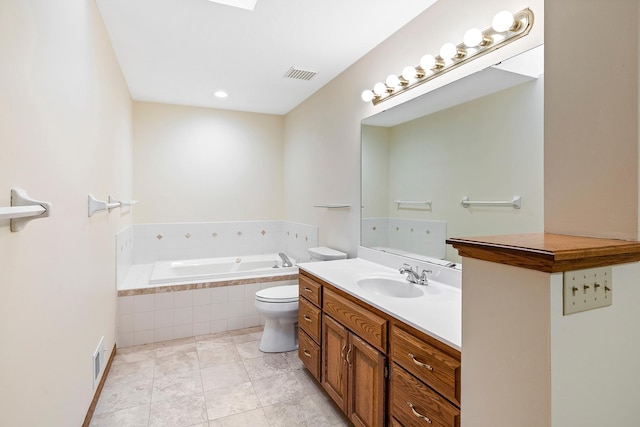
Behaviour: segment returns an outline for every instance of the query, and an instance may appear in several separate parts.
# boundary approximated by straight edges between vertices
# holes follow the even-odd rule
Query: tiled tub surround
[[[265,319],[257,313],[254,303],[256,291],[269,287],[297,284],[297,275],[278,276],[227,280],[216,282],[134,288],[118,290],[118,311],[116,340],[118,348],[151,343],[180,338],[190,337],[263,325]],[[140,273],[139,277],[148,277],[150,271],[147,267],[147,276],[137,265],[131,269],[130,274]]]
[[[118,289],[123,282],[132,265],[152,263],[158,261],[238,256],[284,252],[299,262],[309,261],[308,248],[318,247],[318,227],[285,221],[235,221],[231,222],[167,223],[149,224],[136,224],[126,228],[117,234],[116,239],[117,273]]]
[[[254,304],[256,291],[269,287],[297,284],[297,274],[268,273],[257,277],[235,277],[196,283],[163,284],[148,286],[154,262],[161,261],[251,255],[284,252],[297,261],[309,261],[308,247],[318,247],[318,227],[282,221],[254,221],[245,222],[178,223],[162,224],[138,224],[126,228],[116,235],[118,307],[116,342],[119,348],[263,325],[265,320],[257,313]]]
[[[363,218],[361,231],[363,246],[382,249],[387,248],[394,248],[393,253],[398,253],[398,248],[402,248],[404,252],[411,253],[414,258],[416,253],[442,260],[446,255],[446,247],[445,242],[447,234],[447,225],[446,221],[420,220],[384,217],[376,218]]]

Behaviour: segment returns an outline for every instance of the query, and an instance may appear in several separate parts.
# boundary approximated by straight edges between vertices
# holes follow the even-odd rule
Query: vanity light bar
[[[368,89],[362,92],[363,101],[370,102],[374,105],[431,80],[472,60],[496,50],[528,34],[533,26],[534,18],[533,12],[528,8],[513,14],[508,11],[501,11],[493,18],[491,27],[483,31],[476,28],[469,29],[463,36],[463,42],[457,45],[446,43],[440,48],[439,54],[435,56],[428,54],[421,58],[418,66],[406,66],[400,75],[390,74],[385,81],[376,83],[372,89]]]

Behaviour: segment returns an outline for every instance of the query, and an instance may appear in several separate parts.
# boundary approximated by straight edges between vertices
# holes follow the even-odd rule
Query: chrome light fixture
[[[514,14],[508,11],[502,11],[496,14],[492,21],[491,27],[483,31],[476,28],[469,29],[463,36],[463,42],[457,45],[453,43],[445,43],[440,49],[439,54],[435,56],[428,54],[421,58],[417,67],[411,65],[404,67],[400,75],[390,74],[385,81],[376,83],[372,89],[368,89],[362,92],[362,101],[371,102],[375,105],[394,96],[404,92],[433,79],[468,62],[498,49],[528,34],[533,26],[534,18],[533,12],[528,8]]]

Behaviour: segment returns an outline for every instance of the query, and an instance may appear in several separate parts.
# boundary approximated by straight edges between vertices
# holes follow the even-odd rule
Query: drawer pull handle
[[[425,416],[419,413],[415,410],[413,405],[411,402],[407,402],[407,403],[414,415],[418,418],[425,420],[427,423],[432,424],[432,420]]]
[[[310,288],[306,287],[303,288],[305,292],[311,293],[313,292]]]
[[[409,353],[408,354],[416,365],[423,367],[430,371],[433,371],[433,367],[427,364],[421,362],[417,360],[413,354]]]
[[[344,356],[344,351],[346,348],[346,344],[344,345],[343,346],[341,350],[341,359],[346,361],[345,354]]]
[[[304,348],[303,352],[305,356],[311,358],[312,356],[310,352],[305,349]]]
[[[313,321],[309,316],[305,315],[303,315],[304,320],[308,322],[312,323]]]

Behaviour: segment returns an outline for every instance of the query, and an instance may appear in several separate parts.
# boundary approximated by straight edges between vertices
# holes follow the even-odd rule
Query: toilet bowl
[[[298,285],[288,285],[268,288],[256,292],[255,302],[255,306],[259,314],[263,315],[266,319],[259,349],[263,352],[284,352],[296,350],[298,347]]]

